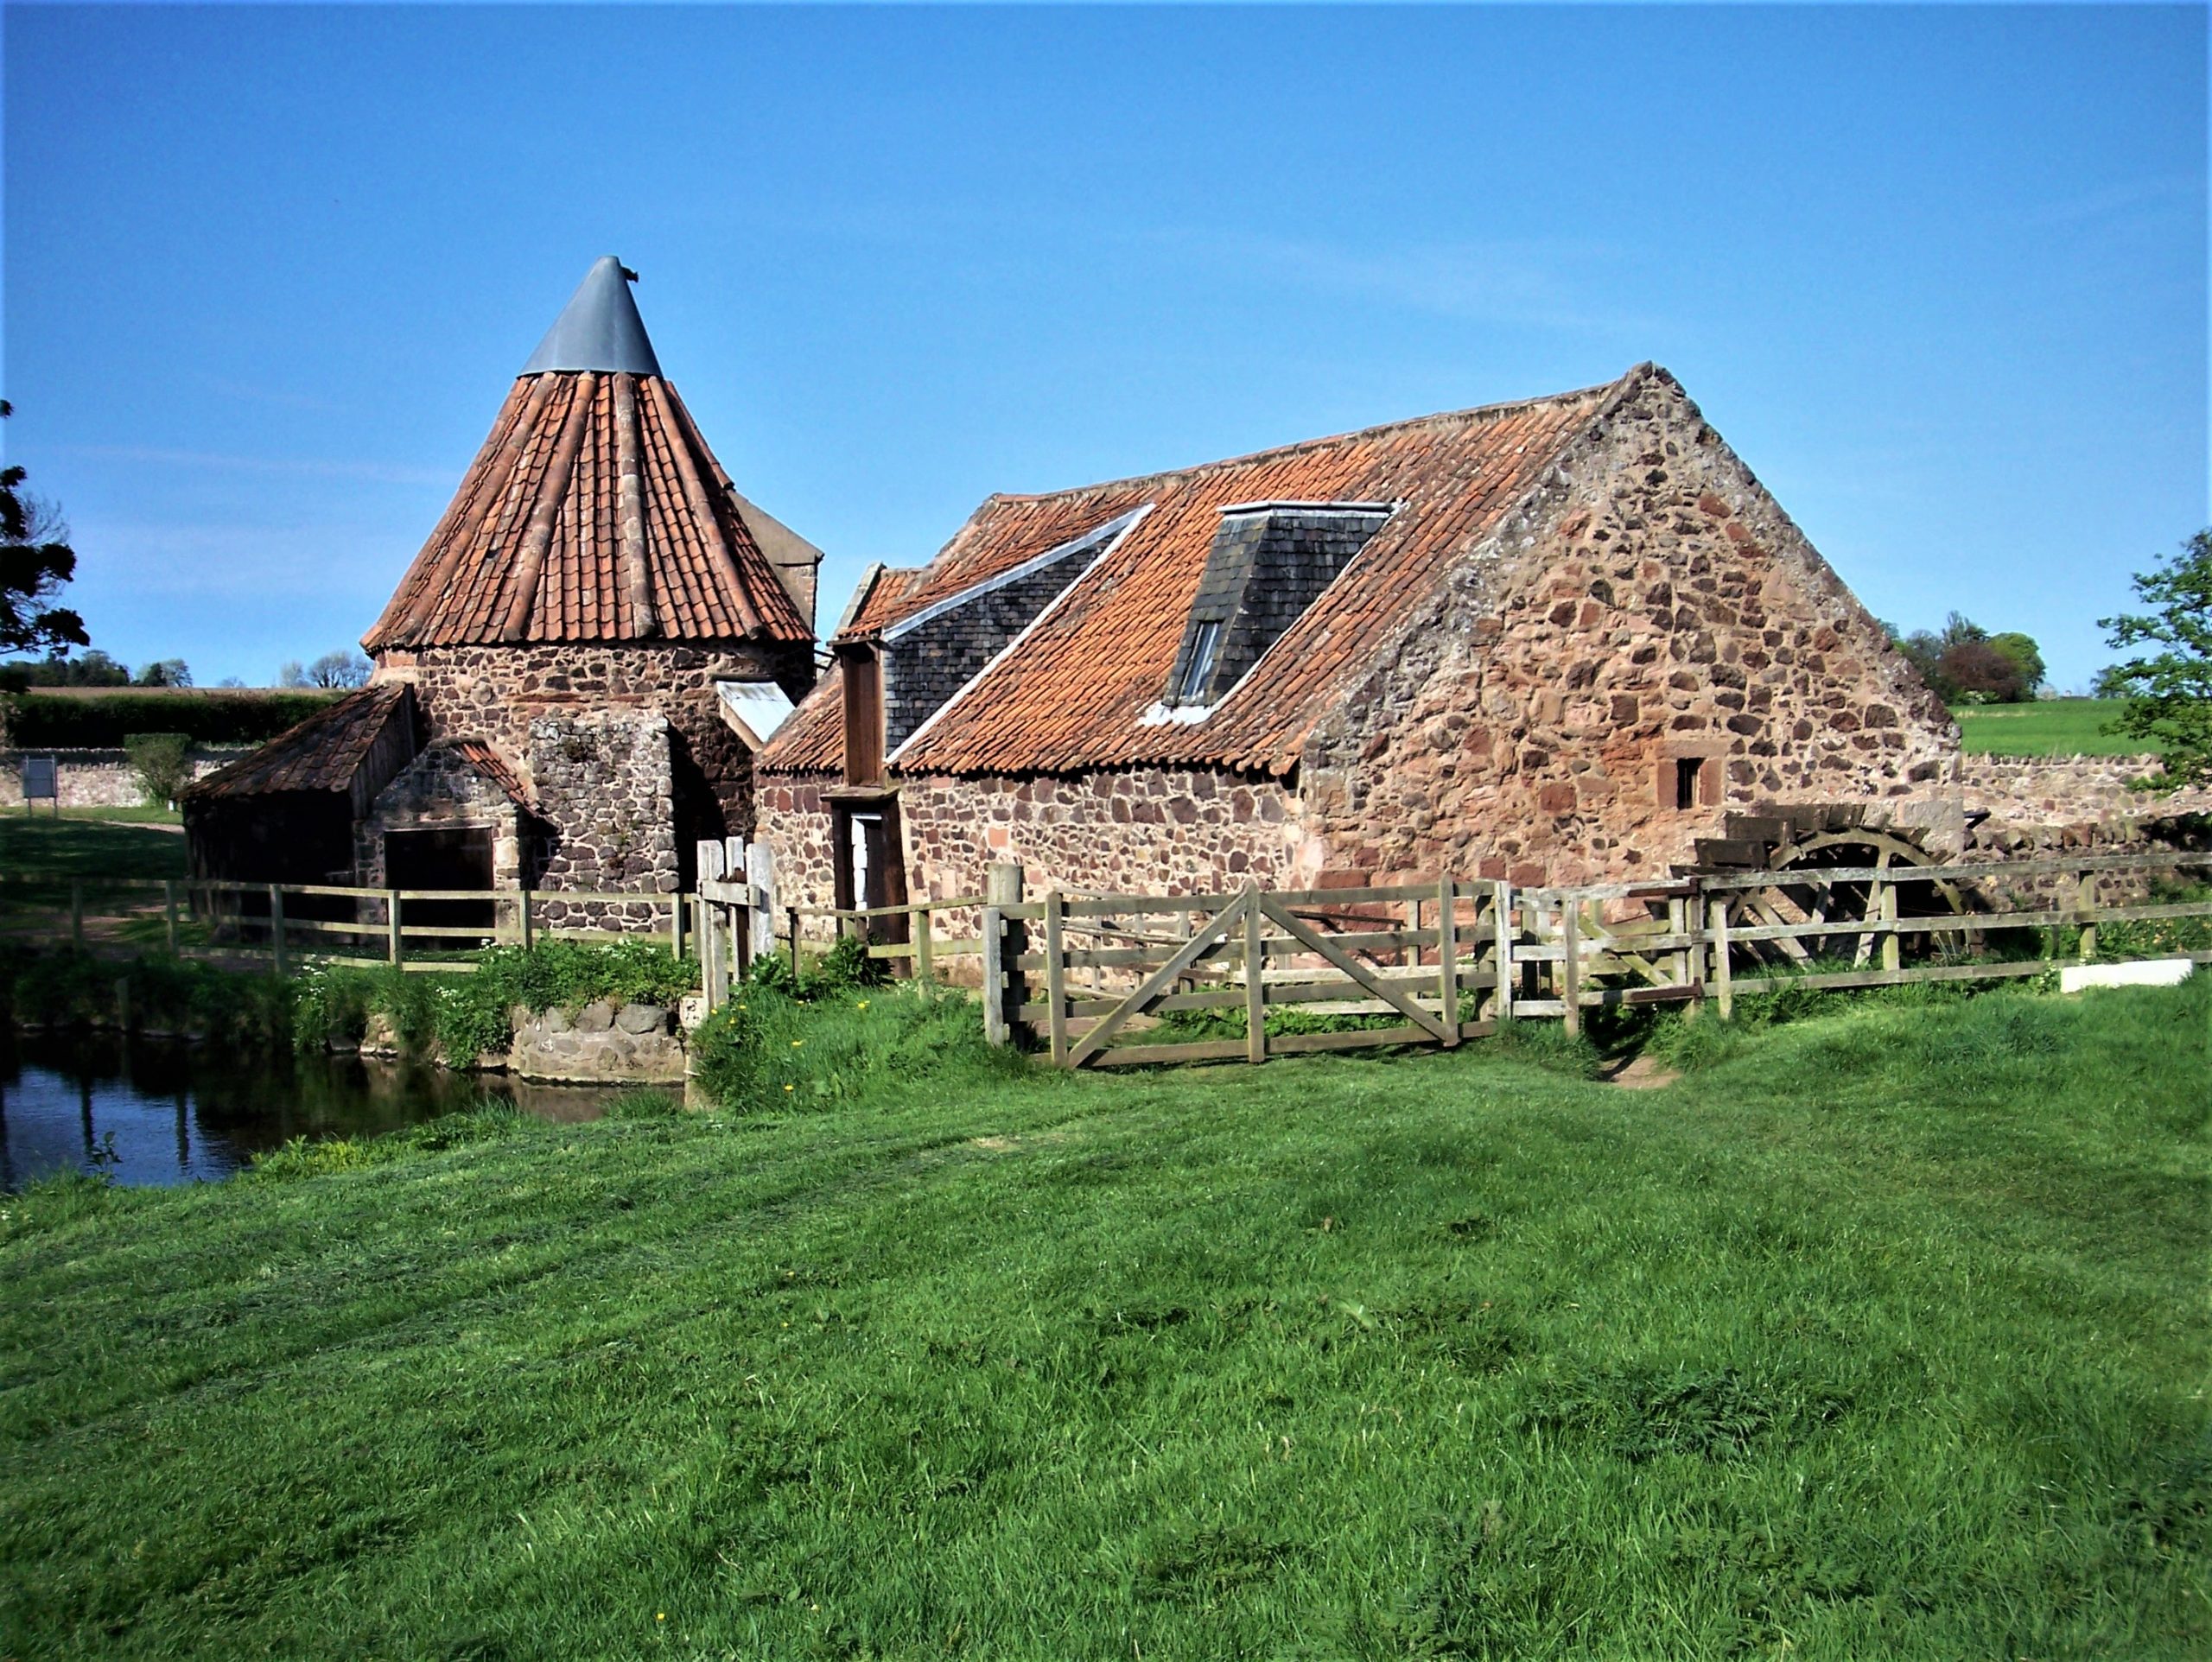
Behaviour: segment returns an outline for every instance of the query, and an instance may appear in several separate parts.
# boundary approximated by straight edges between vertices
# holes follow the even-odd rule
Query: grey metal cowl
[[[662,371],[628,286],[634,277],[615,257],[608,256],[598,259],[521,371],[524,376],[550,371],[597,371],[659,376]]]

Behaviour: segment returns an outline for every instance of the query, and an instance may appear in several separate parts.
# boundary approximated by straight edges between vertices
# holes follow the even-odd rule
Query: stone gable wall
[[[1316,836],[1307,864],[1386,874],[1458,871],[1551,884],[1662,878],[1699,836],[1719,836],[1723,813],[1769,803],[1876,802],[1886,820],[1915,827],[1936,846],[1957,847],[1956,729],[1872,619],[1675,385],[1652,376],[1577,441],[1533,502],[1455,571],[1440,603],[1406,620],[1377,659],[1383,666],[1314,737],[1300,771],[1307,819]],[[1677,758],[1703,764],[1698,806],[1676,810],[1670,787]]]
[[[386,833],[436,827],[484,827],[493,833],[493,880],[496,888],[517,887],[524,879],[526,853],[519,810],[500,786],[482,776],[460,755],[442,745],[434,745],[419,753],[377,796],[367,818],[355,823],[356,879],[362,886],[380,887],[387,885],[385,840]]]
[[[884,644],[881,650],[887,753],[896,747],[946,702],[1095,561],[1103,544],[1075,551],[1030,574],[978,596]]]

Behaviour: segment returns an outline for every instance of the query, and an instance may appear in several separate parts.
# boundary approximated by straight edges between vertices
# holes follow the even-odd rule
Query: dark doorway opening
[[[904,905],[907,898],[903,865],[903,843],[895,798],[837,807],[834,819],[836,861],[836,897],[839,909],[870,909]],[[892,944],[907,941],[910,918],[904,914],[867,919],[866,936],[872,944]]]
[[[486,891],[486,900],[409,900],[403,903],[402,917],[406,927],[475,929],[488,936],[494,931],[494,903],[487,897],[493,886],[492,830],[488,828],[460,827],[386,832],[385,839],[386,885],[408,891]]]

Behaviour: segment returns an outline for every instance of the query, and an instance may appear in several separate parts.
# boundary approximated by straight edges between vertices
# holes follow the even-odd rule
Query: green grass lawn
[[[2016,705],[1961,706],[1951,711],[1961,728],[1964,751],[2014,756],[2138,755],[2152,748],[2145,740],[2105,733],[2101,729],[2125,707],[2123,701],[2062,697]]]
[[[181,879],[188,875],[186,839],[173,828],[177,817],[161,809],[67,810],[58,821],[44,810],[29,817],[18,810],[0,813],[0,872],[40,871],[90,878]]]
[[[2177,990],[1859,1006],[1758,1033],[1729,1059],[1662,1090],[1631,1093],[1482,1053],[1312,1060],[1128,1076],[921,1076],[900,1098],[766,1118],[639,1116],[586,1126],[479,1123],[486,1138],[346,1168],[359,1151],[310,1151],[278,1173],[193,1191],[50,1187],[0,1202],[0,1653],[20,1656],[1281,1658],[2177,1658],[2205,1654],[2212,1445],[2206,1441],[2207,1049],[2212,980]]]

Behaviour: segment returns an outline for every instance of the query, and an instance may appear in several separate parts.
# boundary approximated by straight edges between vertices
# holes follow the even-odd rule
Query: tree
[[[2189,784],[2212,785],[2212,527],[2199,531],[2152,571],[2133,575],[2133,587],[2151,611],[2099,619],[2114,650],[2145,649],[2112,666],[2099,680],[2127,700],[2126,708],[2106,729],[2146,740],[2164,752],[2164,771],[2142,783],[2166,793]]]
[[[2018,671],[2022,688],[2021,697],[2031,697],[2046,679],[2046,669],[2037,642],[2024,633],[2012,631],[1989,637],[1986,644],[2011,662]]]
[[[150,662],[140,668],[134,684],[143,687],[190,688],[194,683],[187,662],[179,657]]]
[[[306,676],[310,684],[323,688],[355,688],[365,684],[374,666],[358,651],[342,650],[325,654],[307,667]]]
[[[125,754],[149,806],[172,804],[193,776],[190,757],[192,740],[187,734],[171,733],[128,733],[124,735]]]
[[[1989,640],[1961,640],[1945,648],[1937,661],[1936,683],[1948,703],[2012,703],[2026,699],[2031,687],[2017,662]]]
[[[45,648],[59,651],[89,644],[81,619],[76,612],[50,604],[53,598],[73,577],[77,556],[68,543],[68,530],[57,508],[22,490],[27,471],[18,465],[0,468],[0,652]],[[0,419],[11,414],[11,406],[0,398]]]

